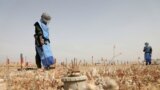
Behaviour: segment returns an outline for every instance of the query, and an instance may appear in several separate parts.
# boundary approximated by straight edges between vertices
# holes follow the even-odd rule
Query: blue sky
[[[29,61],[34,61],[34,57],[35,53],[34,48],[34,40],[33,36],[34,32],[34,28],[33,24],[40,19],[42,12],[47,12],[52,16],[52,20],[49,25],[50,31],[51,46],[54,56],[61,61],[66,58],[70,59],[74,57],[81,59],[85,59],[90,60],[93,55],[95,59],[99,59],[102,57],[109,59],[113,56],[113,46],[116,45],[116,52],[117,54],[121,52],[123,54],[116,59],[123,60],[136,60],[139,56],[143,61],[143,52],[144,42],[149,42],[153,49],[153,58],[160,58],[160,42],[159,38],[160,30],[160,0],[33,0],[0,0],[0,12],[1,10],[0,19],[0,25],[1,29],[0,38],[1,43],[0,46],[0,60],[3,61],[8,57],[13,60],[18,60],[20,53],[23,53]]]

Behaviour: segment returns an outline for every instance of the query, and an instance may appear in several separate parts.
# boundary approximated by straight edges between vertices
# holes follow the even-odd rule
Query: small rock
[[[0,79],[0,83],[3,83],[4,81],[4,79]]]
[[[85,90],[96,90],[96,86],[93,84],[87,84],[87,86]]]

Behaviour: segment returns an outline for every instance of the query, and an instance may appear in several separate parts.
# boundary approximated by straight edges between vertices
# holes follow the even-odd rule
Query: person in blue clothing
[[[150,65],[151,63],[152,50],[152,47],[148,45],[150,44],[147,42],[146,41],[145,45],[144,49],[143,49],[145,61],[146,61],[146,65]]]
[[[35,39],[35,43],[36,57],[35,56],[36,60],[36,63],[38,68],[42,68],[42,65],[44,69],[49,69],[51,65],[55,63],[55,62],[50,46],[49,31],[48,24],[51,19],[51,18],[47,13],[43,13],[41,16],[41,17],[40,21],[38,21],[34,24],[35,28],[35,33],[34,35]]]

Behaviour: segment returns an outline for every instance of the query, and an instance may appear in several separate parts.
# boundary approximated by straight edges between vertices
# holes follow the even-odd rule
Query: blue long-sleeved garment
[[[152,47],[148,46],[145,46],[143,51],[145,52],[144,57],[146,61],[146,63],[150,63],[151,65],[151,57],[152,51]]]
[[[54,64],[54,59],[50,46],[49,42],[47,40],[46,45],[45,43],[42,47],[38,47],[38,45],[36,48],[40,57],[41,61],[42,61],[42,65],[45,67],[49,67],[50,65]],[[42,29],[43,34],[44,38],[49,39],[49,31],[47,30],[49,30],[47,25],[44,24],[40,21],[38,22],[39,24]]]

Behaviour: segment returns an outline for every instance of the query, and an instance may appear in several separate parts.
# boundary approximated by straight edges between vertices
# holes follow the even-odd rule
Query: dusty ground
[[[6,90],[6,84],[7,83],[4,82],[0,83],[0,90]]]
[[[87,81],[86,90],[160,90],[160,66],[158,65],[152,65],[148,66],[142,65],[134,65],[128,64],[130,65],[108,65],[104,66],[104,65],[91,66],[86,66],[80,65],[81,74],[85,75],[88,77]],[[8,88],[11,90],[59,90],[57,89],[64,85],[62,81],[61,83],[61,78],[67,75],[68,69],[63,66],[59,65],[54,69],[45,71],[37,70],[27,70],[17,71],[17,67],[9,67],[9,71],[6,66],[1,66],[0,71],[0,79],[2,80],[0,83],[0,90],[5,90]]]

